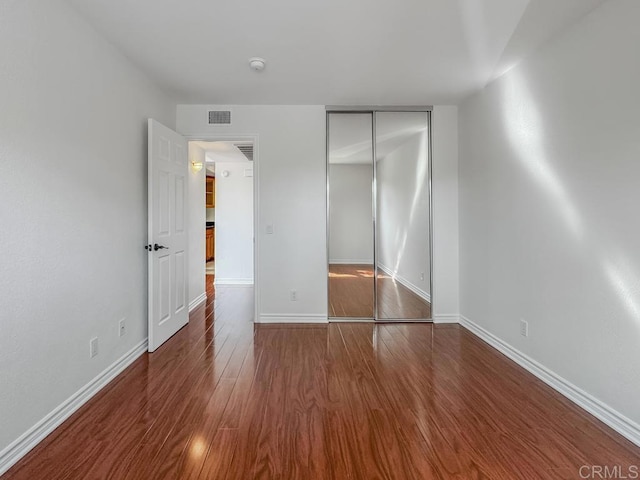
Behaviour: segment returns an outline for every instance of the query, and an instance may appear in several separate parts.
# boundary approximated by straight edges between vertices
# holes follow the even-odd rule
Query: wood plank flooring
[[[361,265],[329,264],[329,317],[349,317],[372,318],[374,314],[374,281],[372,265]],[[431,319],[431,304],[426,301],[379,269],[378,274],[378,319]]]
[[[212,276],[207,276],[210,302],[192,313],[189,324],[152,355],[145,354],[15,466],[1,480],[142,479],[507,479],[577,479],[582,465],[611,465],[624,469],[640,463],[640,450],[459,326],[423,324],[337,324],[306,326],[253,325],[252,289],[244,287],[218,287],[213,301]]]
[[[391,319],[431,319],[431,304],[422,298],[393,278],[379,269],[378,272],[378,320]]]
[[[329,280],[328,291],[329,293],[329,317],[350,317],[373,318],[374,312],[374,279],[372,265],[351,265],[329,264]]]

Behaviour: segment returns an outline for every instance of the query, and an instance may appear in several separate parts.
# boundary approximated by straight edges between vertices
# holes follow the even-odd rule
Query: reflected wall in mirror
[[[377,320],[403,319],[431,319],[430,208],[429,121],[428,112],[376,112],[375,122],[376,162],[376,211]]]
[[[374,318],[374,254],[373,193],[373,117],[372,113],[329,113],[328,118],[328,192],[329,198],[328,221],[329,237],[328,246],[329,268],[329,317]]]

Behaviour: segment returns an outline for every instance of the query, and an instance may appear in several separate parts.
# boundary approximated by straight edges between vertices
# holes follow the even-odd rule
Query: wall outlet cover
[[[521,319],[520,322],[520,332],[522,336],[527,337],[528,337],[528,322],[523,319]]]
[[[95,337],[90,340],[90,358],[95,358],[98,354],[98,339],[99,338]]]

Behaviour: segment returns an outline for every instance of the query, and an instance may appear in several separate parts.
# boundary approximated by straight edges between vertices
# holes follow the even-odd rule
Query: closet
[[[432,317],[431,280],[431,204],[430,107],[402,107],[398,108],[368,108],[327,109],[327,198],[329,316],[333,320],[429,321]]]

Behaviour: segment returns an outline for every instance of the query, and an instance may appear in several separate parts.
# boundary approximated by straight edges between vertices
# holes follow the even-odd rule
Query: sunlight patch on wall
[[[575,242],[585,249],[585,257],[596,260],[602,269],[603,277],[628,312],[640,327],[640,278],[635,270],[629,267],[630,263],[622,260],[613,261],[609,258],[612,251],[616,251],[617,247],[613,243],[602,238],[603,232],[596,229],[586,227],[576,205],[545,152],[545,142],[542,117],[536,104],[524,81],[516,71],[504,78],[505,85],[502,103],[502,112],[503,122],[516,158],[527,171],[532,179],[542,188],[565,223]],[[598,238],[589,232],[598,232]]]
[[[640,306],[638,299],[640,296],[640,280],[636,274],[628,267],[628,263],[624,262],[618,262],[604,261],[604,268],[608,279],[615,292],[631,316],[632,316],[640,323]]]
[[[524,82],[514,73],[505,79],[505,93],[502,104],[504,122],[511,144],[523,166],[528,170],[531,175],[546,191],[576,238],[579,240],[583,239],[584,229],[579,213],[569,196],[565,187],[557,174],[553,169],[544,151],[544,134],[541,116]]]
[[[399,252],[396,263],[394,267],[393,274],[394,279],[400,267],[400,265],[405,253],[409,227],[413,224],[417,212],[419,207],[420,199],[424,194],[424,190],[428,184],[428,162],[418,161],[415,182],[414,193],[411,204],[408,222],[402,236],[399,248]],[[420,140],[420,144],[417,158],[420,159],[428,158],[427,132],[426,127],[422,129]]]

